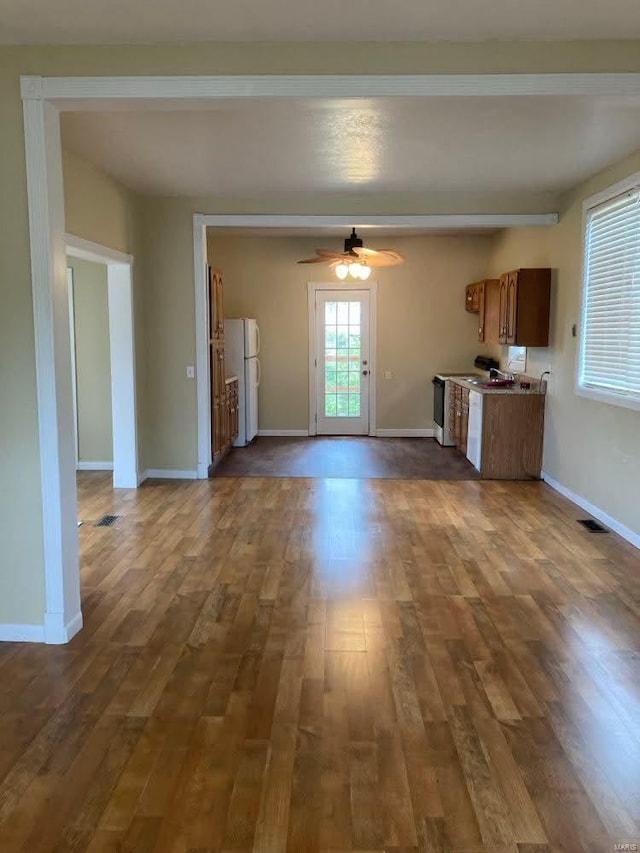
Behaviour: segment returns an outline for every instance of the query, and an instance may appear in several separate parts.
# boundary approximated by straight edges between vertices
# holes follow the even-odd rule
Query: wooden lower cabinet
[[[511,479],[516,480],[539,479],[541,475],[543,446],[545,399],[544,394],[494,393],[483,393],[482,398],[480,473],[483,479]],[[469,411],[469,389],[453,381],[449,401],[449,418],[452,425],[452,433],[457,449],[465,455],[467,451]]]
[[[453,435],[457,448],[466,456],[467,444],[469,401],[469,389],[454,383],[453,388],[453,392],[450,396],[450,402],[453,401],[453,415],[452,419],[453,427]]]
[[[212,455],[212,461],[214,465],[218,463],[226,451],[226,407],[227,403],[226,396],[224,344],[222,346],[212,345],[210,349],[211,357],[211,362],[210,366],[212,391],[211,395],[212,411],[211,425]]]
[[[545,396],[541,394],[486,394],[483,398],[482,416],[481,477],[489,479],[540,479],[542,466]]]

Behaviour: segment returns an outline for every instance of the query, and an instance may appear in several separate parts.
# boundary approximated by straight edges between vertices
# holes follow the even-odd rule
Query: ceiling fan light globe
[[[371,268],[367,265],[360,265],[361,267],[359,276],[361,280],[366,281],[369,277],[371,273]]]
[[[349,274],[352,278],[357,279],[361,278],[361,273],[362,265],[358,262],[353,262],[349,267]]]
[[[345,280],[349,272],[349,265],[343,263],[339,263],[335,268],[335,273],[339,280]]]

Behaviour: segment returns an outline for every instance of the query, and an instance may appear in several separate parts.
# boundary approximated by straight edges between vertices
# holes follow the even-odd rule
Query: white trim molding
[[[558,213],[551,212],[538,214],[434,214],[412,215],[291,215],[245,214],[195,215],[209,227],[264,228],[301,228],[320,229],[328,227],[366,229],[385,228],[405,229],[413,232],[417,229],[456,229],[465,228],[480,229],[484,228],[491,229],[511,227],[546,226],[557,224],[559,220]]]
[[[107,276],[112,416],[113,466],[113,488],[137,488],[138,463],[137,416],[135,334],[132,270],[131,263],[109,262],[107,266]]]
[[[131,99],[146,100],[169,99],[209,100],[215,98],[324,97],[412,97],[490,96],[593,95],[640,96],[640,73],[438,74],[414,75],[263,75],[96,77],[21,77],[22,98],[44,98],[68,107],[68,101],[83,101],[82,109],[91,109],[111,99]]]
[[[426,428],[385,428],[381,429],[376,429],[376,437],[395,438],[433,438],[435,435],[435,430]]]
[[[206,231],[208,217],[196,213],[193,218],[194,284],[195,324],[197,414],[197,473],[199,479],[206,479],[212,462],[211,431],[210,368],[209,361],[209,298],[207,274],[208,262]]]
[[[64,236],[68,256],[97,263],[106,264],[114,263],[119,264],[125,264],[133,266],[134,260],[133,256],[84,239],[68,233],[67,232]]]
[[[267,437],[309,437],[309,431],[305,429],[267,429],[258,431],[258,436]]]
[[[23,103],[34,321],[43,530],[43,544],[45,589],[44,639],[49,643],[65,642],[59,638],[67,633],[67,626],[79,630],[80,596],[72,384],[67,279],[66,247],[64,241],[64,201],[59,116],[55,106],[38,99],[25,98]]]
[[[541,477],[545,483],[584,510],[620,536],[636,547],[640,549],[640,533],[635,532],[586,499],[560,483],[543,471]]]
[[[99,461],[79,460],[76,465],[76,469],[79,471],[113,471],[114,467],[114,463],[111,461]]]
[[[59,645],[68,643],[73,637],[77,633],[81,630],[83,623],[83,617],[79,608],[78,611],[70,618],[65,621],[60,618],[58,614],[45,614],[44,633],[46,643]]]

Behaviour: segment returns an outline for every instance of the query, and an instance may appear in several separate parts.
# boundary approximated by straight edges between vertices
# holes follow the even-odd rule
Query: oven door
[[[432,379],[433,387],[433,417],[435,424],[435,438],[440,444],[444,444],[445,438],[446,397],[446,383],[444,379],[436,376]]]
[[[444,428],[445,408],[445,389],[446,383],[444,379],[436,376],[432,379],[433,387],[433,417],[434,421],[439,428]]]

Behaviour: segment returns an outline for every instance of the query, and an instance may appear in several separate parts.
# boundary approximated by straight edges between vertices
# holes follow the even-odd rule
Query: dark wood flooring
[[[416,438],[329,437],[299,438],[295,437],[258,437],[246,448],[233,448],[212,473],[213,477],[301,477],[374,479],[379,478],[437,480],[477,480],[480,476],[465,457],[454,448],[441,447],[434,439]]]

